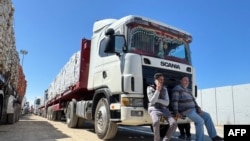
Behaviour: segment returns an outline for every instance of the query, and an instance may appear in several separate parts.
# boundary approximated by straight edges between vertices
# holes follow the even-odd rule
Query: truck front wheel
[[[98,137],[98,138],[106,140],[114,138],[117,132],[117,124],[111,121],[110,120],[110,112],[108,102],[106,98],[101,98],[98,103],[96,108],[95,115],[95,131]]]
[[[76,111],[76,101],[74,100],[72,100],[69,104],[67,108],[66,116],[66,120],[68,127],[73,128],[75,128],[77,126],[77,122],[78,118],[75,111]]]

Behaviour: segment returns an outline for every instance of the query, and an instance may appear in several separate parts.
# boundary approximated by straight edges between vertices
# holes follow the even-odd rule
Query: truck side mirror
[[[112,35],[108,35],[110,36],[106,37],[105,41],[106,39],[106,42],[104,52],[107,53],[114,53],[115,51],[115,38],[114,37],[116,36]]]
[[[111,28],[107,29],[107,31],[105,33],[106,36],[110,35],[114,35],[115,32],[114,29]]]
[[[124,35],[109,35],[106,39],[106,43],[104,51],[106,53],[118,53],[118,51],[121,52],[123,51],[125,46],[126,46],[125,42],[125,38]]]

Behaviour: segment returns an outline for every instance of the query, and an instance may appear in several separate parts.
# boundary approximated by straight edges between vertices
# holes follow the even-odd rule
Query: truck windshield
[[[188,44],[184,42],[184,40],[177,38],[161,31],[142,27],[141,26],[137,26],[130,29],[128,40],[128,52],[133,53],[155,57],[162,58],[185,63],[190,64],[189,53],[188,48]]]

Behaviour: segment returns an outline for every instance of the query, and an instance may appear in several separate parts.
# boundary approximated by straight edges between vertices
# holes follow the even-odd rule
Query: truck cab
[[[88,81],[87,90],[95,90],[92,106],[93,119],[95,119],[97,123],[98,121],[97,117],[101,117],[96,113],[102,113],[103,111],[100,107],[109,105],[108,106],[105,111],[106,113],[108,110],[108,119],[118,125],[151,125],[152,123],[151,119],[147,111],[147,100],[146,87],[154,82],[153,77],[155,73],[160,72],[164,74],[165,80],[165,85],[168,89],[170,94],[173,87],[178,84],[181,76],[187,75],[191,81],[190,84],[190,88],[195,95],[195,90],[194,69],[191,60],[191,52],[189,46],[192,40],[192,36],[188,33],[184,31],[163,23],[150,19],[138,16],[130,15],[118,20],[109,19],[98,21],[94,24],[93,31],[93,35],[91,41],[91,45]],[[98,107],[98,102],[103,98],[107,99],[108,102]],[[177,121],[180,122],[189,122],[188,118]],[[102,129],[97,125],[96,129]],[[166,122],[162,124],[167,124]]]

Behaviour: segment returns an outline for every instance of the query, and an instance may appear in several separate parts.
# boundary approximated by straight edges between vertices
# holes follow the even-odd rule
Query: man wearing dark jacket
[[[196,135],[196,141],[204,141],[204,125],[206,126],[209,136],[213,141],[223,141],[224,139],[218,136],[213,122],[209,113],[206,112],[201,110],[201,109],[196,102],[191,92],[188,88],[189,84],[189,79],[187,76],[183,76],[180,81],[180,85],[175,86],[173,89],[171,103],[172,101],[172,107],[175,115],[178,117],[186,116],[191,119],[195,123]]]

